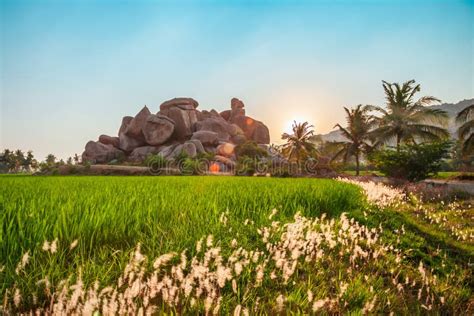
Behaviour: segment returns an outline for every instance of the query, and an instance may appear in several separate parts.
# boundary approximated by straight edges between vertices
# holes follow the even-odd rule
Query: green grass
[[[196,240],[211,234],[226,256],[232,251],[228,246],[235,237],[244,249],[265,248],[255,228],[269,226],[273,220],[288,224],[298,212],[310,219],[325,213],[330,218],[337,218],[344,212],[369,228],[383,228],[381,235],[383,242],[402,250],[404,257],[402,263],[395,263],[395,256],[389,253],[383,260],[358,267],[349,264],[348,255],[326,249],[328,261],[302,266],[291,284],[282,284],[265,279],[263,288],[250,290],[237,296],[248,306],[257,306],[256,297],[260,297],[264,311],[272,308],[279,293],[285,293],[288,308],[298,312],[306,312],[312,308],[306,297],[306,289],[312,288],[316,298],[337,293],[341,282],[348,282],[348,288],[336,312],[351,312],[360,313],[365,304],[373,298],[372,284],[377,291],[388,290],[378,296],[381,305],[375,309],[382,313],[388,313],[391,307],[401,312],[422,313],[423,309],[414,295],[390,289],[393,278],[389,273],[390,267],[399,266],[402,274],[414,279],[420,259],[437,274],[438,284],[432,285],[437,297],[443,295],[444,288],[450,287],[447,306],[437,310],[443,312],[462,311],[468,304],[474,282],[467,263],[474,261],[471,243],[465,244],[419,218],[416,213],[375,209],[367,204],[359,186],[323,179],[287,179],[244,177],[72,177],[0,176],[0,268],[0,296],[4,295],[6,289],[19,288],[27,298],[24,309],[32,307],[31,297],[37,287],[36,282],[46,276],[53,285],[81,271],[84,282],[88,286],[98,279],[103,286],[115,283],[129,261],[131,252],[139,242],[143,253],[151,259],[172,251],[180,252],[186,249],[194,256]],[[229,313],[238,302],[227,285],[223,290],[223,312]],[[58,252],[53,255],[40,249],[45,240],[51,241],[57,238],[59,242]],[[25,251],[31,255],[30,263],[19,276],[14,272]],[[249,274],[244,273],[238,285],[253,284]],[[268,216],[274,208],[278,209],[277,215],[271,221]],[[224,211],[229,222],[224,226],[220,219]],[[76,239],[80,240],[76,249],[70,250],[69,246]],[[406,227],[406,234],[400,235],[400,227]],[[254,225],[244,225],[246,220],[252,221]],[[355,270],[347,275],[349,268]],[[43,307],[47,302],[38,304]]]
[[[474,173],[470,172],[462,172],[455,171],[451,172],[438,172],[437,175],[436,175],[431,178],[436,179],[447,179],[454,178],[461,175],[467,175],[474,176]]]
[[[219,220],[220,214],[229,209],[237,229],[247,218],[261,225],[274,207],[280,210],[282,219],[291,218],[297,210],[308,216],[317,216],[324,212],[335,215],[361,207],[360,191],[355,187],[329,180],[220,177],[21,177],[4,177],[0,178],[0,221],[2,228],[0,243],[1,264],[6,266],[6,276],[1,275],[0,283],[3,290],[12,285],[15,279],[13,271],[26,250],[40,251],[43,241],[57,239],[66,246],[76,239],[81,240],[75,256],[62,252],[52,262],[38,262],[37,270],[30,272],[37,275],[46,273],[55,280],[65,278],[79,267],[83,267],[83,272],[87,282],[99,278],[109,281],[117,277],[128,259],[128,252],[140,241],[148,255],[155,256],[172,250],[191,248],[198,239],[208,234],[214,234],[217,239],[225,241],[234,238],[234,234],[222,229]]]
[[[456,177],[463,174],[474,176],[474,173],[470,172],[464,173],[466,172],[451,171],[453,172],[439,172],[434,176],[430,178],[435,179],[443,179],[441,180],[454,178]],[[384,176],[381,172],[376,170],[372,171],[361,170],[360,173],[361,176],[372,176],[370,175]],[[355,176],[356,172],[353,170],[346,170],[342,173],[348,175]]]
[[[372,171],[362,170],[360,172],[360,176],[370,176],[374,175],[379,176],[383,176],[383,174],[379,171],[376,170]],[[341,173],[349,175],[354,176],[356,175],[356,171],[354,170],[346,170]]]

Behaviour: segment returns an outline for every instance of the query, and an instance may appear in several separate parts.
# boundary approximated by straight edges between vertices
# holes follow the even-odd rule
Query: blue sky
[[[184,1],[20,1],[0,0],[0,28],[1,32],[0,61],[1,113],[0,148],[31,150],[42,160],[50,151],[61,157],[81,153],[86,142],[103,134],[116,135],[123,116],[136,114],[145,103],[155,113],[163,101],[176,96],[188,96],[199,100],[201,109],[229,109],[231,97],[240,97],[245,103],[248,114],[267,123],[270,129],[272,141],[278,143],[279,137],[293,119],[306,120],[314,124],[317,132],[329,132],[337,122],[344,122],[343,106],[384,103],[381,79],[394,82],[416,79],[422,86],[422,94],[433,95],[448,103],[474,97],[474,1]]]

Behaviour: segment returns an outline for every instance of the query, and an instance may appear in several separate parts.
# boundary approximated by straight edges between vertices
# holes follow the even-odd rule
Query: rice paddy
[[[0,180],[0,221],[2,228],[0,239],[0,281],[3,313],[36,311],[60,314],[189,313],[228,314],[310,312],[347,313],[425,313],[429,311],[457,313],[472,309],[472,272],[469,265],[473,258],[471,241],[459,248],[445,240],[442,244],[434,233],[424,231],[400,214],[400,201],[391,205],[388,200],[399,194],[383,187],[365,186],[324,179],[284,179],[247,177],[60,177],[2,176]],[[455,214],[463,211],[458,206]]]

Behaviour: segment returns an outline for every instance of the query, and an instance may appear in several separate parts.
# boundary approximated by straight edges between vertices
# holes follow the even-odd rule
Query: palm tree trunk
[[[359,176],[360,171],[359,168],[360,170],[359,163],[359,155],[357,152],[355,159],[356,157],[356,176]]]
[[[396,145],[397,152],[399,152],[400,142],[401,142],[401,138],[399,134],[397,134]]]

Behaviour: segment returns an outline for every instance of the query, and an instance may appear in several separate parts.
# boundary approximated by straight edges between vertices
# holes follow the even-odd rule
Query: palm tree
[[[458,133],[459,139],[461,143],[461,151],[464,156],[469,156],[474,154],[474,103],[461,111],[457,114],[456,119],[456,123],[461,124],[458,129]]]
[[[359,105],[353,109],[343,108],[346,112],[347,127],[343,128],[339,123],[334,126],[338,127],[343,136],[349,141],[345,142],[339,142],[342,148],[333,156],[332,161],[342,156],[345,163],[352,157],[355,157],[356,167],[356,175],[359,175],[360,169],[360,158],[363,153],[367,153],[372,147],[371,135],[370,133],[375,122],[369,114],[370,107]]]
[[[49,166],[51,166],[55,164],[56,162],[56,157],[52,154],[48,154],[46,158],[46,164]]]
[[[288,158],[289,161],[294,161],[300,164],[302,161],[316,152],[316,148],[314,144],[311,140],[311,137],[314,135],[313,126],[307,122],[301,123],[297,123],[295,120],[292,126],[292,134],[286,133],[282,134],[282,139],[287,141],[282,146],[282,152],[284,156]]]
[[[401,142],[414,142],[417,140],[428,141],[439,140],[443,138],[449,137],[449,132],[442,126],[446,124],[448,116],[445,111],[433,109],[426,107],[436,102],[441,102],[437,98],[430,96],[424,96],[415,101],[413,96],[422,89],[419,84],[415,84],[415,80],[410,80],[401,85],[397,83],[389,83],[382,80],[386,101],[386,109],[376,106],[368,107],[381,113],[382,117],[378,118],[378,127],[373,131],[373,135],[382,143],[386,143],[396,140],[396,146],[398,151]]]

